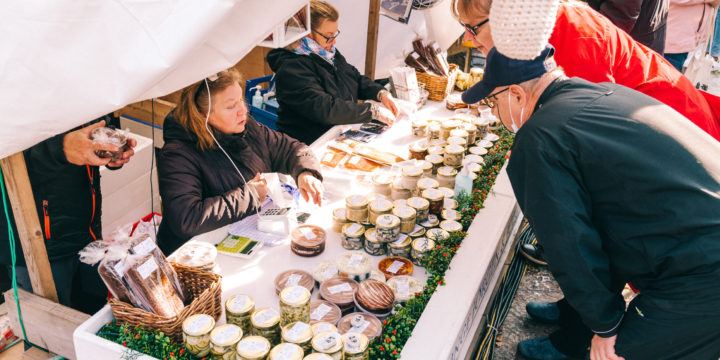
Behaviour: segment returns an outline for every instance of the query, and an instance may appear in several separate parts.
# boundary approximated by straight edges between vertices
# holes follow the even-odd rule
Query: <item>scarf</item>
[[[329,52],[322,47],[314,40],[307,37],[303,37],[296,48],[293,51],[294,53],[304,55],[309,55],[313,52],[328,62],[332,65],[334,65],[334,58],[336,51],[334,44]]]

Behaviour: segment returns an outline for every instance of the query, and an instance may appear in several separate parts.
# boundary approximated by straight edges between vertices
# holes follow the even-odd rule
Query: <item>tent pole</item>
[[[375,79],[375,71],[377,47],[380,10],[380,0],[370,0],[369,11],[367,37],[365,68],[365,76],[373,80]]]

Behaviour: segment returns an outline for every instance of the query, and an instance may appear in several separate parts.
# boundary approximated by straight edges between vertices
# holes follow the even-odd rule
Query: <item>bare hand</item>
[[[120,167],[129,162],[130,157],[134,156],[134,152],[133,148],[137,145],[137,141],[132,138],[127,138],[127,142],[121,157],[119,160],[109,162],[107,165],[111,167]]]
[[[100,158],[95,153],[96,150],[106,150],[112,152],[118,151],[118,147],[114,145],[94,143],[90,139],[90,135],[94,129],[105,126],[105,120],[66,134],[63,138],[63,150],[68,161],[69,162],[76,165],[86,165],[99,166],[106,165],[110,162],[110,158]]]
[[[399,111],[396,104],[394,99],[390,93],[388,92],[383,92],[383,94],[380,99],[383,106],[390,110],[395,117],[397,117],[399,113]]]
[[[324,190],[323,186],[320,180],[315,177],[312,173],[306,171],[302,173],[298,176],[298,187],[304,199],[308,202],[312,199],[313,203],[319,206],[323,205],[322,204],[322,197]]]
[[[268,193],[267,180],[259,173],[251,180],[247,184],[257,195],[257,200],[261,205]]]
[[[590,359],[593,360],[625,360],[624,358],[616,355],[615,352],[615,344],[617,337],[617,335],[608,338],[604,338],[597,335],[594,335],[591,342]]]
[[[377,120],[382,122],[386,124],[390,127],[392,126],[396,119],[396,118],[391,111],[384,107],[378,107],[378,118]]]

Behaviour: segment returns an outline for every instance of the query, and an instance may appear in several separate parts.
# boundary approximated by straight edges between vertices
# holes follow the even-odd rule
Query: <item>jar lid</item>
[[[351,207],[361,208],[367,206],[368,202],[368,200],[366,196],[362,195],[351,195],[347,197],[346,198],[346,206]]]
[[[407,200],[405,199],[398,199],[393,201],[393,208],[399,208],[397,207],[407,206]]]
[[[469,133],[465,130],[464,129],[465,124],[463,124],[462,123],[461,128],[457,128],[450,131],[450,136],[452,137],[456,137],[467,138],[469,135]]]
[[[489,121],[487,118],[477,117],[474,120],[473,118],[473,123],[477,126],[485,126],[489,125]]]
[[[385,199],[378,199],[371,201],[369,205],[370,210],[374,212],[386,212],[391,211],[393,205],[392,201]]]
[[[451,209],[444,208],[441,212],[441,217],[445,220],[456,220],[460,219],[460,215],[458,211]],[[441,225],[442,227],[442,222]]]
[[[384,313],[392,309],[395,300],[393,292],[387,284],[376,280],[368,279],[361,282],[355,295],[355,301],[365,309],[371,312],[382,312]],[[401,267],[405,263],[400,263]]]
[[[427,151],[428,147],[428,142],[424,140],[423,140],[410,144],[410,150],[414,152],[420,152]]]
[[[422,168],[421,168],[417,166],[407,166],[402,168],[402,173],[404,176],[415,177],[420,177],[423,172]]]
[[[456,144],[450,144],[452,145],[448,145],[445,149],[445,153],[455,155],[463,154],[465,151],[464,147],[460,145]],[[463,141],[464,143],[464,139],[460,138],[456,138]]]
[[[444,120],[441,125],[443,129],[449,130],[457,128],[459,125],[460,127],[460,121],[456,120]]]
[[[337,305],[325,300],[311,300],[310,305],[309,314],[310,324],[321,322],[326,322],[331,324],[335,324],[340,318],[342,314],[340,309]]]
[[[484,148],[489,148],[493,146],[493,144],[491,141],[482,139],[477,144],[477,145]]]
[[[422,197],[429,200],[430,201],[437,201],[442,200],[444,196],[442,191],[436,188],[429,188],[431,189],[424,190],[422,193]]]
[[[442,193],[444,198],[451,198],[455,196],[453,189],[451,189],[447,187],[439,187],[438,190]]]
[[[476,163],[482,165],[484,164],[484,160],[483,160],[482,156],[474,154],[469,154],[465,156],[464,160],[468,163]]]
[[[424,172],[432,169],[433,166],[432,165],[429,161],[423,160],[417,160],[416,165],[416,166],[420,167],[423,171]]]
[[[393,180],[393,176],[392,176],[388,174],[378,174],[374,176],[373,176],[372,180],[374,184],[379,185],[387,185],[391,184]]]
[[[429,202],[428,200],[421,197],[412,197],[408,199],[407,200],[407,205],[417,210],[425,210],[429,208]]]
[[[301,251],[304,253],[309,251],[311,255],[320,248],[325,249],[326,234],[325,230],[318,226],[312,225],[301,225],[292,230],[290,235],[292,247],[297,250]]]
[[[428,148],[427,153],[428,151],[428,156],[431,155],[439,155],[443,154],[445,150],[444,151],[445,147],[443,146],[432,146]],[[427,160],[427,155],[426,158]]]
[[[326,280],[333,278],[338,276],[339,272],[336,262],[332,261],[322,261],[316,265],[313,270],[313,276],[314,280],[321,284]]]
[[[392,189],[396,191],[405,191],[409,192],[410,190],[405,187],[402,182],[398,180],[392,184]]]
[[[415,119],[412,121],[412,125],[415,126],[426,126],[428,125],[428,121],[425,119]]]
[[[271,350],[269,355],[268,360],[302,360],[304,355],[304,351],[299,345],[291,343],[280,343]]]
[[[416,251],[417,252],[424,252],[434,247],[435,245],[434,241],[430,239],[423,237],[419,237],[421,238],[416,238],[412,243],[412,249]]]
[[[436,243],[444,241],[448,239],[450,235],[447,231],[441,228],[433,228],[426,231],[426,237],[431,240],[435,241]]]
[[[379,319],[373,315],[361,312],[355,312],[345,316],[338,322],[338,330],[343,333],[352,332],[359,332],[365,334],[371,342],[376,337],[380,335],[382,330],[382,325]]]
[[[443,167],[438,168],[437,173],[439,176],[452,177],[456,176],[457,175],[457,171],[455,168],[447,166],[443,166]]]
[[[261,336],[247,336],[238,342],[236,349],[237,354],[244,358],[255,359],[262,358],[268,354],[271,348],[271,344],[268,340]]]
[[[450,147],[454,145],[461,146],[463,149],[463,153],[465,150],[466,145],[467,147],[467,138],[463,137],[452,136],[448,138],[448,144],[450,144],[446,146],[445,151],[447,152],[448,147]]]
[[[474,124],[470,123],[464,123],[462,127],[465,131],[469,134],[476,132],[477,132],[477,128]]]
[[[448,198],[445,198],[443,204],[443,208],[446,209],[453,209],[453,210],[457,209],[458,205],[458,203],[456,200]]]
[[[346,237],[355,237],[353,238],[361,237],[365,231],[365,230],[364,226],[358,223],[348,223],[344,225],[343,225],[342,229],[343,233]]]
[[[313,333],[313,337],[318,334],[320,333],[334,331],[334,332],[338,332],[338,330],[334,323],[324,322],[317,322],[313,324],[312,323],[311,328]],[[339,322],[339,319],[335,322],[335,323]]]
[[[350,251],[342,254],[338,260],[338,267],[340,272],[345,273],[351,275],[358,275],[368,273],[372,265],[370,257],[366,253],[358,251]]]
[[[487,152],[488,152],[486,148],[479,146],[473,146],[468,149],[469,153],[475,155],[479,156],[483,156],[487,154]]]
[[[335,359],[331,356],[327,354],[321,353],[312,353],[308,355],[302,360],[333,360]]]
[[[408,235],[402,233],[398,235],[398,239],[396,241],[388,243],[388,246],[392,248],[399,249],[409,247],[412,240]]]
[[[418,180],[417,186],[422,190],[423,190],[431,188],[435,188],[439,187],[439,184],[437,180],[425,177]]]
[[[483,140],[485,140],[489,141],[494,142],[498,140],[499,140],[499,136],[493,133],[488,133],[484,136]]]
[[[384,274],[387,279],[389,279],[397,275],[412,275],[414,269],[414,265],[408,258],[396,256],[389,256],[379,261],[378,265],[378,269]],[[367,308],[364,303],[361,304]]]
[[[429,126],[429,130],[432,132],[439,132],[440,130],[440,124],[436,123],[430,123]]]
[[[397,216],[389,214],[384,214],[377,217],[376,222],[376,227],[382,229],[392,229],[400,226],[400,220]]]
[[[211,331],[210,338],[212,343],[218,346],[228,346],[236,344],[242,337],[243,333],[242,329],[236,325],[232,324],[224,324],[216,327]]]
[[[439,225],[439,221],[438,217],[434,214],[430,214],[429,216],[428,214],[428,219],[420,224],[421,225],[426,228],[431,228],[435,227]],[[426,232],[426,237],[427,235],[427,230]]]
[[[239,315],[243,315],[250,312],[254,309],[255,304],[253,298],[247,295],[241,294],[239,295],[234,295],[227,299],[225,303],[225,308],[230,314]]]
[[[458,232],[462,231],[462,225],[458,222],[454,220],[445,220],[440,223],[440,228],[450,233]]]
[[[474,162],[470,162],[465,165],[469,172],[476,174],[482,171],[483,166],[479,164]]]
[[[425,157],[425,160],[431,163],[432,164],[438,164],[442,163],[444,159],[442,155],[436,154],[432,154]]]
[[[417,224],[416,224],[412,231],[409,234],[409,236],[413,238],[417,238],[423,236],[425,233],[425,228]]]
[[[282,327],[281,334],[282,339],[286,342],[289,342],[297,344],[306,343],[304,342],[310,341],[313,335],[311,325],[307,323],[299,321],[297,321],[286,325],[287,326]]]
[[[198,314],[188,317],[183,323],[183,332],[190,336],[198,336],[210,333],[215,325],[215,320],[211,316],[204,314]]]
[[[429,142],[429,146],[444,146],[446,145],[446,141],[443,139],[431,139]]]
[[[347,221],[346,214],[346,209],[344,208],[337,208],[333,210],[333,219],[337,221],[341,221],[342,222]]]
[[[292,269],[283,272],[277,275],[274,281],[276,292],[279,295],[284,288],[299,285],[305,288],[309,291],[312,292],[314,288],[314,280],[312,275],[305,271],[296,269]]]
[[[406,206],[401,206],[393,208],[393,214],[403,220],[407,220],[416,217],[416,210],[413,208],[409,206],[405,205]]]
[[[364,353],[366,351],[369,344],[369,340],[367,336],[361,333],[355,332],[348,332],[343,335],[343,340],[344,346],[343,350],[345,354],[351,354],[351,355]]]
[[[251,322],[254,327],[263,329],[272,327],[276,325],[280,322],[281,317],[279,312],[273,308],[267,307],[256,310],[251,317]]]
[[[415,294],[421,292],[423,288],[422,284],[416,279],[410,276],[403,275],[399,275],[392,278],[387,281],[388,286],[392,289],[395,295],[396,301],[402,302],[406,301],[415,296]]]
[[[312,340],[312,348],[316,351],[330,354],[337,352],[342,349],[342,336],[337,332],[328,331],[330,332],[326,332],[320,333],[314,336]]]
[[[299,306],[308,303],[312,294],[305,287],[301,286],[290,286],[283,289],[280,294],[280,301],[285,304],[292,306]]]

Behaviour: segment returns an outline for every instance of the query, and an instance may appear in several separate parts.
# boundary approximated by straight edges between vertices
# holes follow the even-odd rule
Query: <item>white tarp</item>
[[[0,126],[0,159],[25,149],[45,139],[134,102],[168,94],[208,75],[234,65],[277,26],[300,9],[308,0],[2,0],[0,4]]]

